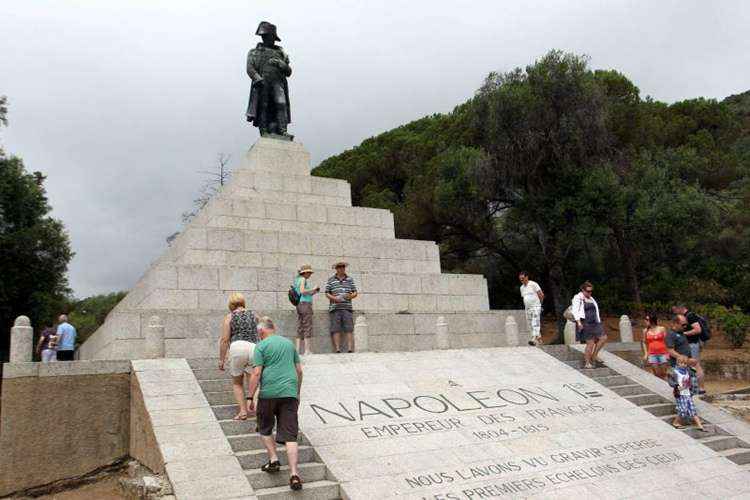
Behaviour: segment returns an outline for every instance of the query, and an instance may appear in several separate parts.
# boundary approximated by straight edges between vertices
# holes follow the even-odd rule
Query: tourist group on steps
[[[711,338],[710,328],[706,320],[683,305],[674,305],[672,309],[671,329],[659,325],[658,315],[653,312],[645,313],[642,346],[644,363],[653,374],[667,381],[672,388],[676,403],[676,417],[671,424],[678,429],[693,423],[700,431],[704,430],[693,401],[693,396],[705,394],[703,369],[700,362],[701,347]],[[566,319],[575,323],[576,331],[576,341],[586,343],[583,369],[592,369],[603,365],[598,355],[607,341],[607,337],[597,303],[593,296],[593,284],[586,280],[580,287],[580,291],[572,298],[571,305],[564,313]],[[519,273],[520,293],[523,299],[528,327],[531,336],[529,346],[542,345],[541,326],[542,305],[544,294],[539,284],[529,279],[529,273],[523,270]]]
[[[281,471],[276,445],[283,444],[287,452],[290,478],[289,485],[292,490],[302,489],[303,483],[298,471],[298,411],[303,372],[300,355],[312,354],[313,322],[313,299],[322,289],[310,283],[314,270],[307,264],[298,269],[288,293],[290,302],[295,306],[297,314],[296,343],[278,334],[273,319],[248,309],[245,297],[239,293],[232,293],[228,303],[229,312],[222,321],[219,348],[218,369],[229,373],[238,410],[233,419],[243,421],[254,415],[256,429],[268,454],[268,460],[260,469],[270,475]],[[710,328],[706,320],[682,305],[672,307],[672,316],[669,330],[660,324],[656,313],[650,312],[645,315],[642,342],[644,364],[657,376],[667,381],[673,389],[677,413],[672,425],[678,428],[693,424],[701,431],[703,427],[692,398],[697,394],[704,394],[703,371],[700,361],[701,348],[710,337]],[[347,275],[347,262],[337,262],[332,266],[335,271],[326,281],[323,292],[329,303],[329,330],[333,353],[354,352],[354,322],[352,301],[359,296],[353,277]],[[583,283],[565,313],[566,319],[576,324],[576,341],[587,344],[584,351],[584,370],[603,365],[598,355],[608,340],[598,305],[593,296],[594,286],[588,281]],[[75,352],[76,330],[64,314],[59,316],[57,326],[48,325],[42,332],[35,350],[42,362],[73,361]],[[538,283],[531,280],[528,272],[522,270],[518,275],[530,339],[529,346],[542,345],[541,323],[544,292]]]
[[[256,429],[268,454],[268,460],[260,469],[272,475],[282,470],[275,445],[284,444],[287,453],[290,477],[289,485],[292,490],[302,490],[302,482],[298,470],[298,408],[303,376],[299,353],[310,354],[313,331],[313,297],[320,292],[320,287],[315,287],[309,282],[314,270],[308,264],[299,269],[288,294],[297,311],[297,328],[296,347],[289,339],[277,334],[273,320],[267,316],[261,317],[246,308],[245,296],[238,293],[231,294],[228,305],[229,313],[223,320],[219,346],[219,370],[228,370],[232,378],[233,391],[238,408],[234,420],[247,420],[252,413],[256,416]],[[352,301],[359,295],[354,281],[346,272],[347,262],[337,262],[333,267],[335,273],[327,280],[324,292],[329,302],[329,328],[334,352],[342,353],[342,345],[346,345],[347,352],[353,352],[355,348],[353,334],[354,325]]]

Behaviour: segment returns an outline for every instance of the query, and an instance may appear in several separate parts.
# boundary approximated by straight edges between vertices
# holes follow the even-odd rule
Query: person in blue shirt
[[[59,315],[59,324],[57,330],[58,341],[57,354],[57,361],[74,361],[75,344],[77,333],[75,328],[68,322],[68,318],[66,314]]]
[[[296,307],[298,319],[297,324],[297,328],[296,349],[299,354],[312,354],[313,318],[313,296],[320,291],[319,287],[312,287],[309,281],[313,271],[310,265],[304,265],[299,269],[293,285],[299,295],[300,299]]]

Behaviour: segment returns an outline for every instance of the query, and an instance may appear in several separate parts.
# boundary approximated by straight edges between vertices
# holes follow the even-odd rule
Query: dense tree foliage
[[[61,222],[49,216],[50,208],[43,185],[44,177],[40,172],[27,173],[20,158],[8,157],[0,149],[0,267],[2,274],[0,281],[0,361],[7,359],[9,344],[9,333],[15,317],[22,314],[30,317],[34,326],[47,321],[56,314],[69,291],[66,278],[67,266],[73,255],[67,234]],[[0,99],[0,123],[5,123],[5,101]]]
[[[66,309],[69,313],[69,321],[76,327],[78,336],[76,341],[81,344],[102,325],[110,311],[127,295],[127,292],[123,291],[106,294],[95,295],[81,300],[74,300],[69,302]]]
[[[595,282],[603,306],[612,312],[629,311],[645,302],[710,302],[750,309],[750,170],[750,92],[719,101],[699,98],[668,104],[641,97],[637,86],[618,71],[591,70],[585,57],[553,51],[530,66],[504,74],[491,73],[474,97],[448,114],[426,117],[364,141],[361,145],[322,162],[314,171],[315,175],[344,178],[351,182],[355,204],[392,209],[399,237],[435,240],[440,244],[444,271],[482,272],[488,277],[493,307],[518,307],[517,271],[525,267],[549,290],[547,308],[561,314],[579,283],[587,279]]]

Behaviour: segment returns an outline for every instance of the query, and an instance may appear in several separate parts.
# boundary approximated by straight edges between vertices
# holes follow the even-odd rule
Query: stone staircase
[[[674,401],[664,398],[609,367],[604,367],[592,369],[582,369],[584,359],[582,354],[565,346],[542,346],[543,350],[559,360],[576,369],[583,374],[662,420],[666,425],[670,425],[676,415]],[[682,432],[738,465],[745,470],[750,471],[750,444],[727,432],[703,418],[704,428],[709,432],[700,432],[696,426],[687,426]]]
[[[109,315],[104,323],[80,348],[80,359],[141,359],[147,357],[146,339],[153,316],[164,328],[165,356],[190,359],[205,356],[215,348],[221,316],[225,314],[230,293],[243,292],[251,309],[285,323],[283,331],[292,333],[296,314],[286,294],[299,266],[309,264],[315,271],[311,282],[321,286],[332,273],[331,264],[346,260],[360,293],[355,305],[357,313],[382,316],[385,328],[375,325],[369,329],[372,350],[412,350],[428,348],[434,344],[434,328],[441,316],[447,319],[450,338],[470,334],[456,346],[493,347],[505,344],[502,329],[509,314],[518,315],[517,322],[523,331],[522,311],[490,311],[486,279],[480,275],[441,273],[439,248],[435,242],[396,238],[393,214],[387,210],[352,206],[350,185],[344,180],[316,177],[310,175],[310,155],[301,144],[261,137],[240,161],[228,182],[187,225]],[[412,315],[411,325],[393,338],[391,325],[404,322],[402,315]],[[318,314],[315,320],[315,331],[326,331],[325,314]],[[315,299],[313,308],[323,313],[328,307],[325,298]],[[319,335],[315,351],[328,350],[324,337]],[[460,327],[482,318],[465,333]]]
[[[283,466],[278,474],[270,474],[260,471],[260,467],[267,461],[267,454],[256,430],[256,422],[254,418],[243,421],[231,420],[238,413],[231,387],[231,379],[228,373],[217,370],[218,360],[213,358],[188,359],[188,361],[231,447],[258,499],[267,500],[299,499],[320,500],[335,500],[340,498],[339,484],[330,474],[303,433],[300,433],[299,448],[299,464],[300,476],[304,483],[302,491],[294,492],[289,489],[288,482],[289,477],[286,452],[282,446],[278,448],[279,458]]]

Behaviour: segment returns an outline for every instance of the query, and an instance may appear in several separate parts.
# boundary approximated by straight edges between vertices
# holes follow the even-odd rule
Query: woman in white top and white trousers
[[[595,367],[593,363],[601,363],[598,357],[598,353],[607,341],[607,336],[604,330],[601,320],[598,305],[592,295],[593,289],[593,285],[587,281],[580,286],[581,291],[573,297],[572,301],[571,312],[577,328],[576,333],[577,339],[586,343],[584,354],[585,361],[584,368],[590,369]]]

